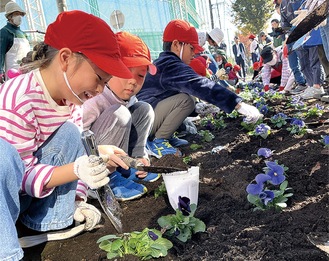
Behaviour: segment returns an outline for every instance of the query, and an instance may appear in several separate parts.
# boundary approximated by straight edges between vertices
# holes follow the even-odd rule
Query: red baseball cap
[[[232,64],[230,63],[226,63],[224,66],[225,68],[230,67],[232,68]]]
[[[145,65],[148,66],[148,70],[151,75],[155,75],[157,71],[156,66],[152,63],[149,49],[142,39],[137,36],[127,32],[119,32],[115,34],[119,45],[121,55],[121,59],[128,68],[141,66]]]
[[[101,19],[95,16],[78,10],[61,12],[57,17],[56,21],[49,25],[46,31],[44,42],[50,46],[57,49],[68,48],[74,52],[78,52],[83,54],[102,70],[109,74],[122,78],[132,78],[132,75],[129,69],[122,62],[118,44],[115,35],[107,23]]]
[[[192,59],[189,65],[196,73],[200,75],[205,77],[206,76],[206,72],[207,68],[206,67],[202,62],[202,61],[196,58],[195,58],[193,59]]]
[[[240,71],[241,69],[242,68],[238,65],[234,65],[233,70],[236,71]]]
[[[169,22],[164,30],[163,37],[163,41],[166,42],[171,42],[175,40],[177,40],[181,42],[191,44],[194,48],[195,53],[199,53],[203,51],[204,49],[199,45],[198,36],[196,29],[187,22],[183,20],[177,19],[176,19]]]
[[[250,34],[248,38],[251,39],[255,39],[257,37],[255,35],[251,34]]]

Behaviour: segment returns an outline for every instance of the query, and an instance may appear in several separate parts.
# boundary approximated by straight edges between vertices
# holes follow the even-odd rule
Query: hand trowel
[[[94,190],[97,198],[104,212],[107,216],[117,231],[117,232],[122,233],[122,224],[121,220],[122,212],[120,205],[116,199],[108,183],[107,185],[100,188]],[[81,137],[84,146],[88,156],[93,155],[100,156],[95,141],[94,133],[89,130],[82,132]]]

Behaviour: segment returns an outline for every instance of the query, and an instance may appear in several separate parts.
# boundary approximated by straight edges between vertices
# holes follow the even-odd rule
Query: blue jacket
[[[242,99],[234,93],[223,87],[217,83],[207,78],[197,75],[190,66],[185,64],[175,53],[168,51],[164,52],[160,53],[159,57],[154,62],[157,68],[157,73],[154,75],[147,74],[144,84],[141,90],[137,95],[137,98],[142,101],[148,102],[154,108],[162,100],[180,93],[185,93],[200,98],[200,99],[213,104],[228,113],[232,112],[236,106]]]

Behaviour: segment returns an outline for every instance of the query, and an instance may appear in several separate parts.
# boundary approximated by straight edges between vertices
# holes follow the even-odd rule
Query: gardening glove
[[[83,201],[76,201],[75,204],[76,210],[75,208],[74,216],[74,220],[80,222],[80,223],[84,221],[85,221],[85,230],[90,231],[100,222],[101,218],[101,214],[99,210],[95,207],[94,206]]]
[[[294,20],[293,18],[290,23],[294,26],[296,26],[308,15],[308,11],[307,9],[303,9],[301,10],[297,10],[293,13],[298,15],[297,16],[296,18],[295,16]]]
[[[88,156],[86,155],[79,157],[74,163],[74,173],[77,177],[88,185],[91,189],[95,189],[101,187],[105,185],[109,182],[109,178],[108,176],[110,172],[107,168],[105,163],[103,162],[107,160],[104,158],[93,155]]]
[[[236,110],[239,112],[239,113],[245,116],[246,116],[245,122],[250,124],[251,123],[255,123],[260,119],[263,117],[263,116],[256,107],[250,105],[243,102],[242,102],[238,104],[241,106]]]
[[[229,78],[228,77],[224,68],[220,68],[222,69],[218,69],[216,73],[216,77],[221,80],[225,80]]]
[[[269,91],[270,87],[269,89],[269,85],[265,85],[264,88],[265,93],[266,92]]]
[[[186,127],[186,131],[191,134],[195,134],[197,133],[197,129],[193,122],[190,119],[186,118],[183,122],[183,123],[185,126]]]

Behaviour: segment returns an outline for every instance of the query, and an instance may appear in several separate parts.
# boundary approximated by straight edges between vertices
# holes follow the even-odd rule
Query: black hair
[[[163,51],[171,51],[171,48],[172,42],[163,42]]]
[[[271,23],[274,22],[278,23],[279,25],[279,20],[277,19],[273,19],[272,18]]]

